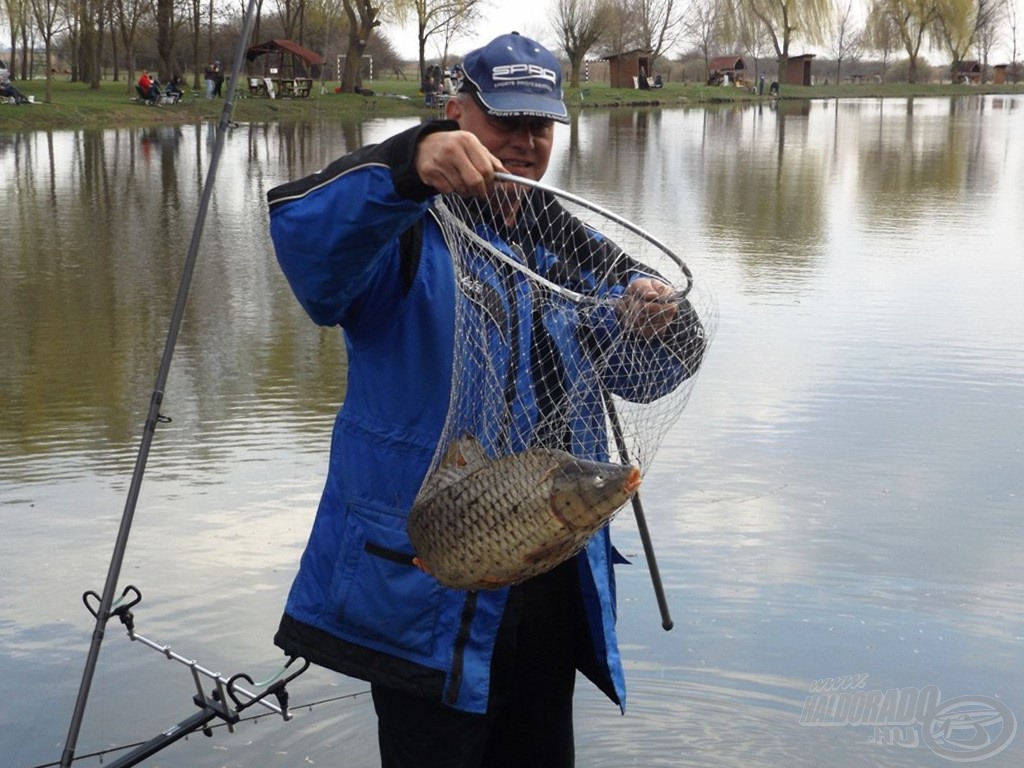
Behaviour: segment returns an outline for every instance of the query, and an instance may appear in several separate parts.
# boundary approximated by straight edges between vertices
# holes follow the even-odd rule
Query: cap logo
[[[492,78],[495,83],[516,81],[526,79],[539,79],[548,81],[554,86],[557,81],[557,76],[553,70],[533,64],[510,64],[494,66],[492,70]]]

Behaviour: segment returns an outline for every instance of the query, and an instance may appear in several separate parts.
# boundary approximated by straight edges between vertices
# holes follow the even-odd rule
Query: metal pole
[[[632,498],[632,504],[652,583],[661,616],[662,626],[665,631],[670,631],[675,625],[670,615],[668,605],[643,507],[640,498],[639,492],[635,492]],[[603,391],[604,399],[618,453],[623,462],[630,462],[620,423],[611,396],[607,391]]]
[[[149,407],[121,521],[96,617],[96,622],[60,763],[61,768],[68,768],[72,763],[101,646],[113,602],[146,465],[157,422],[162,420],[160,411],[174,350],[185,310],[213,186],[233,108],[237,84],[254,20],[255,0],[249,0],[232,67],[231,84],[222,109],[208,171],[176,300],[165,345]]]

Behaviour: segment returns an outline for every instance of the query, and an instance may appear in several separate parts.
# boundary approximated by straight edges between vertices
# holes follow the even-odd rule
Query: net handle
[[[693,287],[693,276],[686,263],[665,244],[642,228],[625,218],[586,199],[555,187],[550,186],[534,180],[503,172],[495,172],[495,179],[499,181],[518,184],[565,199],[599,214],[619,224],[653,245],[663,252],[678,265],[686,280],[686,287],[680,292],[681,296],[686,296]]]

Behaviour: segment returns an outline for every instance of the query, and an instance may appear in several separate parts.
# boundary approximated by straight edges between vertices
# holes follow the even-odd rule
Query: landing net
[[[490,201],[449,195],[438,199],[433,211],[453,256],[458,289],[452,394],[448,418],[434,463],[436,469],[451,443],[468,434],[478,438],[491,458],[536,447],[561,449],[582,458],[632,463],[646,474],[660,442],[684,409],[717,321],[713,297],[674,253],[653,237],[621,217],[554,188],[503,174]],[[643,277],[672,287],[659,289],[664,295],[649,304],[626,288]]]

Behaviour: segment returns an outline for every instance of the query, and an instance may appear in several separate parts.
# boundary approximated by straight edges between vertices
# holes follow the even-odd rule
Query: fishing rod
[[[60,764],[62,768],[68,768],[72,764],[89,694],[108,620],[112,614],[115,593],[140,492],[141,484],[157,424],[171,421],[160,412],[174,350],[182,323],[197,259],[199,247],[218,167],[231,117],[248,40],[254,24],[256,0],[248,0],[232,68],[231,85],[220,115],[206,180],[203,189],[163,352],[150,402],[121,520],[103,590],[94,613],[96,621]]]

